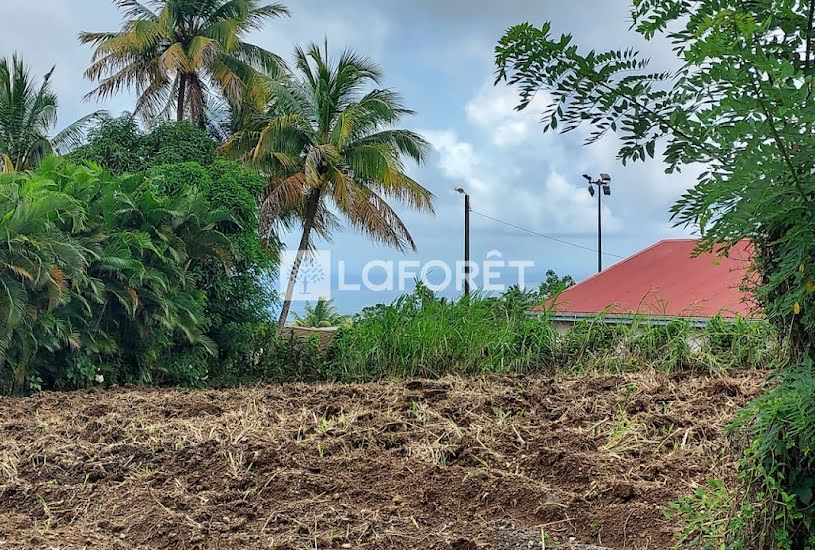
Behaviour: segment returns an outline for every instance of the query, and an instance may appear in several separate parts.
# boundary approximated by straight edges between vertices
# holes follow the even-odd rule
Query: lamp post
[[[611,178],[609,174],[602,173],[598,179],[594,180],[588,175],[584,174],[583,176],[588,182],[588,190],[592,198],[596,193],[598,200],[598,255],[597,259],[598,263],[598,273],[602,271],[602,195],[611,195]],[[597,190],[594,189],[596,185]]]
[[[459,187],[454,190],[463,195],[465,200],[464,203],[465,208],[464,219],[464,295],[469,297],[470,291],[470,241],[469,236],[470,198],[463,188]]]

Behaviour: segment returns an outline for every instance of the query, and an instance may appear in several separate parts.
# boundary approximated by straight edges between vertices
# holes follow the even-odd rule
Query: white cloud
[[[468,121],[484,132],[488,133],[493,144],[499,147],[507,147],[517,145],[528,139],[531,133],[540,131],[539,123],[540,115],[550,102],[550,98],[544,93],[538,94],[524,111],[517,111],[516,107],[520,102],[520,96],[514,89],[504,85],[493,86],[490,82],[486,82],[464,108]]]
[[[597,208],[597,200],[582,188],[568,182],[561,174],[554,172],[548,176],[544,186],[540,207],[541,213],[554,221],[556,226],[564,232],[585,231],[586,228],[596,228]],[[611,210],[607,204],[602,204],[603,230],[612,234],[622,231],[623,223]]]
[[[542,93],[523,111],[514,110],[521,99],[514,89],[487,81],[478,87],[464,109],[472,134],[461,140],[453,130],[437,132],[433,144],[439,152],[439,167],[446,177],[464,181],[494,208],[495,216],[507,220],[524,220],[526,226],[540,231],[589,236],[596,228],[596,199],[589,195],[581,174],[609,173],[613,176],[612,196],[603,198],[603,223],[606,234],[632,237],[646,242],[690,234],[688,230],[674,229],[669,221],[669,208],[682,193],[694,184],[699,170],[689,166],[683,173],[666,174],[657,149],[657,159],[623,166],[616,157],[621,141],[612,133],[591,146],[584,146],[592,128],[584,126],[571,133],[544,132],[540,120],[550,99]],[[468,171],[452,168],[463,163],[468,167]]]
[[[422,132],[429,140],[438,154],[437,168],[455,186],[463,186],[472,198],[473,209],[481,211],[488,215],[534,230],[553,233],[579,233],[592,230],[596,225],[597,203],[582,189],[571,183],[557,171],[550,170],[544,179],[542,188],[531,185],[527,174],[506,151],[502,151],[498,159],[489,154],[489,148],[477,148],[471,143],[461,140],[452,130],[432,131]],[[604,228],[610,234],[619,232],[624,224],[605,204],[603,208]]]
[[[467,189],[468,193],[484,193],[489,190],[489,186],[481,177],[484,166],[480,159],[476,154],[472,144],[460,141],[455,132],[448,130],[439,131],[430,130],[421,132],[439,154],[438,168],[445,177],[456,182],[461,182]]]

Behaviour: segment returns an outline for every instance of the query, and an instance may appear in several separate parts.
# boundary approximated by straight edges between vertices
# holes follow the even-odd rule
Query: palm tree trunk
[[[307,206],[306,214],[303,227],[303,231],[298,249],[288,281],[287,288],[283,304],[278,323],[278,332],[282,331],[284,327],[290,311],[293,294],[300,266],[307,251],[311,230],[313,229],[321,193],[320,189],[314,189],[309,196]]]
[[[179,75],[179,87],[177,103],[177,121],[180,122],[183,120],[184,114],[186,87],[186,77],[183,73]]]

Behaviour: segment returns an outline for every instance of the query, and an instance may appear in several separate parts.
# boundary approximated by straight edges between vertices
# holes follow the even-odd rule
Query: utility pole
[[[588,190],[592,197],[597,193],[598,203],[598,216],[597,214],[598,225],[597,230],[598,240],[597,253],[598,251],[597,263],[598,267],[597,269],[598,273],[602,271],[602,195],[611,195],[611,178],[609,174],[602,173],[598,179],[594,180],[588,175],[584,174],[583,176],[588,182]],[[595,185],[597,189],[595,192]]]
[[[454,190],[463,195],[465,199],[464,202],[465,209],[464,216],[464,296],[469,296],[470,292],[470,196],[463,190],[465,189],[459,187]]]

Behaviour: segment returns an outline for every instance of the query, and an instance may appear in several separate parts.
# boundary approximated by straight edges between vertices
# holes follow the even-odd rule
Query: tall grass
[[[768,325],[760,322],[714,318],[703,328],[697,328],[687,319],[675,319],[665,324],[653,324],[646,318],[635,318],[630,324],[613,324],[597,318],[580,321],[563,335],[558,334],[547,316],[531,316],[526,312],[530,304],[514,291],[498,298],[479,294],[456,300],[439,298],[420,286],[414,294],[402,296],[389,306],[379,306],[358,317],[351,326],[338,330],[324,372],[329,378],[352,381],[368,380],[384,377],[437,377],[448,373],[477,374],[546,371],[584,372],[588,371],[621,372],[649,369],[671,372],[688,371],[717,373],[737,369],[776,368],[786,361],[786,351]]]
[[[334,374],[344,380],[364,380],[385,376],[408,377],[435,377],[450,372],[466,374],[515,372],[527,370],[551,362],[557,340],[556,333],[546,318],[524,315],[522,305],[509,300],[493,298],[479,294],[453,301],[436,297],[421,286],[414,294],[402,296],[389,306],[380,308],[374,313],[357,319],[352,326],[339,331],[334,343],[332,362]]]
[[[788,359],[787,351],[775,332],[765,322],[714,317],[703,327],[697,327],[688,319],[676,318],[664,323],[654,323],[646,317],[635,317],[629,324],[610,324],[601,316],[579,322],[559,339],[555,360],[559,369],[584,371],[595,370],[618,372],[653,369],[665,372],[690,371],[708,373],[719,373],[743,369],[770,369],[782,366]]]

